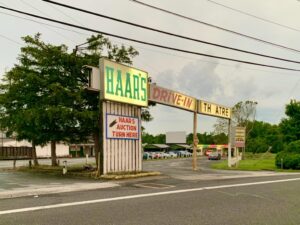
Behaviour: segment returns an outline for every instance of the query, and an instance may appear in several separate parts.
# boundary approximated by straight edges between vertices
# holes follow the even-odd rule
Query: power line
[[[156,32],[188,40],[201,43],[218,47],[226,49],[254,55],[262,57],[269,58],[282,61],[294,63],[300,63],[300,61],[291,60],[283,58],[268,55],[250,51],[240,49],[227,46],[214,43],[197,39],[181,35],[176,34],[169,32],[146,26],[126,21],[112,17],[86,10],[72,6],[64,4],[49,0],[41,0],[48,3],[57,5],[78,11],[89,14],[108,19],[122,23],[129,25]]]
[[[49,16],[48,14],[35,7],[28,3],[23,0],[20,0],[22,3],[28,6],[41,13],[43,14],[41,15],[45,15]],[[65,39],[69,41],[70,39],[73,43],[77,43],[73,40],[72,40],[68,37],[60,33],[55,30],[52,29],[48,27],[46,28],[50,30],[53,32],[54,32],[59,35]]]
[[[1,12],[0,13],[1,14],[2,14],[17,18],[24,20],[30,21],[35,23],[48,26],[62,30],[68,31],[82,35],[83,35],[87,36],[88,34],[69,29],[57,26],[51,24],[45,23],[35,20],[23,17],[14,15],[12,14]]]
[[[65,16],[71,19],[72,20],[74,20],[72,21],[81,25],[83,25],[80,21],[65,13],[61,10],[56,7],[55,7],[51,5],[50,5],[52,8],[58,11]]]
[[[189,17],[173,12],[154,6],[137,0],[128,0],[135,3],[140,4],[147,7],[161,11],[165,13],[166,13],[182,18],[198,23],[208,26],[227,32],[244,37],[245,38],[251,39],[259,42],[277,47],[292,51],[299,53],[300,51],[300,50],[292,48],[282,45],[271,42],[261,39],[245,34],[232,30],[215,25],[202,21]]]
[[[204,63],[216,64],[217,65],[228,67],[237,67],[234,65],[226,64],[215,61],[216,62],[200,59],[198,58],[185,56],[177,54],[173,54],[171,53],[153,49],[139,46],[141,45],[131,44],[134,47],[138,49],[139,48],[144,50],[158,53],[175,57],[187,59],[192,60],[198,60]],[[286,73],[275,71],[271,71],[259,69],[244,67],[240,67],[240,69],[247,70],[264,72],[269,73],[275,74],[273,73],[284,75],[291,75],[293,74],[288,72]],[[114,40],[114,42],[121,44],[123,43],[122,42]],[[126,46],[131,46],[128,44],[124,44],[124,41],[123,44]]]
[[[0,38],[1,37],[9,41],[22,46],[22,44],[21,43],[10,38],[4,35],[0,34]]]
[[[213,4],[218,5],[224,8],[240,13],[257,19],[271,24],[286,28],[287,29],[295,31],[300,32],[300,30],[296,28],[292,27],[279,23],[272,21],[271,20],[260,17],[246,12],[229,6],[210,0],[206,0],[209,2]]]
[[[180,52],[196,55],[213,58],[236,62],[248,64],[257,66],[266,67],[284,70],[295,71],[300,72],[300,69],[296,69],[285,67],[281,67],[272,65],[264,64],[248,61],[241,60],[219,56],[218,56],[197,52],[181,49],[176,48],[162,45],[143,41],[119,35],[117,35],[105,32],[90,28],[77,25],[57,20],[50,18],[44,17],[37,15],[14,9],[2,6],[0,6],[0,8],[11,11],[21,14],[26,15],[37,18],[53,22],[65,25],[70,27],[74,27],[80,29],[97,33],[126,40],[151,46],[170,50]]]

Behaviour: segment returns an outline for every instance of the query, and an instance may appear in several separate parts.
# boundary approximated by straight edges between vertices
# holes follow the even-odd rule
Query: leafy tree
[[[281,130],[284,135],[285,147],[284,151],[279,152],[276,157],[276,166],[280,169],[282,165],[284,169],[300,169],[300,102],[295,100],[291,100],[289,104],[286,105],[285,109],[285,113],[287,118],[282,119],[279,125]]]
[[[251,127],[253,127],[252,131],[250,132],[248,136],[246,145],[247,151],[256,153],[257,152],[265,152],[269,150],[274,153],[278,152],[283,150],[284,146],[283,139],[283,134],[282,134],[278,125],[272,125],[268,123],[260,121],[253,121],[255,122],[251,122]]]
[[[246,127],[246,140],[253,127],[252,128],[253,123],[250,122],[256,121],[255,120],[256,114],[256,110],[257,102],[248,100],[244,102],[242,101],[239,102],[232,108],[231,123],[232,126],[237,126]],[[223,133],[228,134],[228,121],[223,119],[218,119],[216,124],[213,126],[215,127],[214,132],[216,134]],[[243,148],[243,160],[245,156],[245,148]]]
[[[239,126],[246,127],[247,129],[247,133],[251,132],[252,127],[251,126],[251,122],[255,121],[256,114],[256,110],[257,102],[248,100],[244,102],[240,101],[241,102],[236,103],[232,109],[232,113],[231,118],[232,126]],[[216,134],[223,133],[227,134],[228,132],[228,121],[229,120],[220,118],[220,120],[219,118],[214,126],[214,133]]]
[[[227,135],[223,133],[218,134],[210,133],[206,133],[206,132],[202,134],[201,133],[197,133],[198,141],[199,139],[199,144],[222,144],[227,143],[228,139]],[[187,137],[187,142],[188,144],[192,144],[193,142],[193,133],[189,133]]]
[[[64,45],[56,46],[44,43],[40,38],[40,33],[33,37],[29,36],[24,37],[25,47],[21,47],[21,53],[19,56],[19,63],[14,66],[9,72],[5,74],[3,82],[1,85],[1,127],[9,133],[15,133],[18,139],[25,139],[31,141],[34,145],[44,145],[51,141],[51,147],[52,165],[56,165],[56,142],[66,142],[87,139],[80,134],[81,121],[86,117],[90,117],[90,112],[82,109],[83,101],[81,95],[84,90],[84,81],[78,72],[82,68],[77,63],[75,57],[67,52],[67,47]]]
[[[166,142],[166,135],[164,134],[159,134],[155,136],[145,132],[142,135],[142,141],[143,143],[152,144],[165,144]]]
[[[99,136],[100,132],[99,125],[99,112],[99,95],[92,93],[86,91],[87,76],[81,72],[82,65],[87,65],[98,66],[100,57],[105,56],[116,61],[128,64],[132,64],[131,57],[137,56],[138,52],[131,47],[127,48],[123,46],[119,47],[111,44],[109,40],[100,35],[89,37],[87,47],[83,48],[77,48],[78,52],[69,53],[67,47],[64,45],[57,46],[44,43],[40,38],[40,33],[33,37],[29,36],[24,37],[25,47],[21,48],[21,53],[19,57],[19,62],[8,72],[4,76],[3,82],[0,87],[0,125],[2,129],[6,130],[8,134],[15,134],[19,140],[25,139],[31,141],[34,145],[43,145],[51,141],[51,147],[52,165],[56,165],[56,142],[71,142],[75,143],[85,141],[92,135],[95,141],[95,151],[99,152]],[[149,112],[145,111],[143,119],[151,119]]]
[[[287,116],[287,118],[282,119],[280,125],[281,130],[284,135],[284,141],[288,143],[293,141],[300,140],[300,102],[294,101],[296,100],[291,100],[289,104],[286,105],[285,113]]]

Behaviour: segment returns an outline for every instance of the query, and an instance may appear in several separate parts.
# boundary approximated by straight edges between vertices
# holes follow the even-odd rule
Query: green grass
[[[233,166],[232,168],[228,168],[227,164],[227,160],[223,161],[219,163],[212,164],[212,168],[217,169],[228,169],[237,170],[256,171],[264,170],[275,171],[281,171],[275,165],[275,154],[268,153],[260,154],[248,154],[250,153],[246,154],[246,159],[240,161],[238,166],[237,167]]]

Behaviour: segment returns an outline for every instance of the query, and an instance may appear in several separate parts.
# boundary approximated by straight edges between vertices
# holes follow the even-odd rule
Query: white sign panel
[[[179,131],[177,132],[166,132],[166,143],[169,144],[185,144],[186,142],[186,132]]]
[[[138,140],[139,138],[139,119],[136,117],[121,116],[119,115],[106,114],[106,138],[109,139],[121,139]]]

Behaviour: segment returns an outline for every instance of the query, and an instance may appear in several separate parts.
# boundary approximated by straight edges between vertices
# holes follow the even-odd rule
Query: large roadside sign
[[[235,133],[234,140],[234,146],[237,147],[245,147],[246,132],[246,128],[244,127],[235,127],[235,130],[234,135]]]
[[[231,118],[231,108],[213,103],[201,100],[199,100],[198,107],[198,113],[207,115],[217,117],[229,119]]]
[[[106,114],[106,138],[109,139],[121,139],[134,140],[138,140],[140,135],[139,134],[139,119],[136,117],[123,116],[119,115]]]
[[[123,65],[109,60],[101,57],[100,64],[100,70],[101,98],[105,100],[113,101],[145,107],[148,106],[148,76],[147,72]]]
[[[191,97],[181,93],[177,92],[158,86],[154,84],[150,84],[149,97],[149,101],[155,102],[166,105],[186,110],[191,111],[196,111],[196,102],[197,102],[196,98]]]

